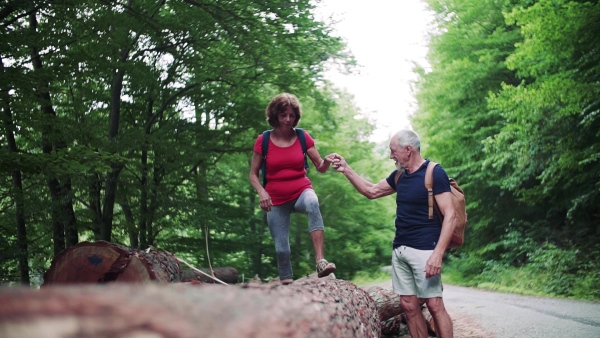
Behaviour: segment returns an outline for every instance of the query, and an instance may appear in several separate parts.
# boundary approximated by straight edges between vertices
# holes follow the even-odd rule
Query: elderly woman
[[[291,213],[307,213],[309,230],[316,256],[316,270],[319,277],[324,277],[336,270],[335,264],[328,262],[324,257],[324,225],[319,206],[318,198],[306,173],[305,160],[302,141],[305,143],[306,153],[318,171],[322,173],[326,172],[330,166],[331,161],[321,158],[313,139],[307,132],[295,128],[301,119],[302,111],[297,97],[292,94],[282,93],[273,98],[266,109],[267,121],[273,129],[264,133],[258,137],[254,145],[254,152],[249,176],[250,182],[259,195],[261,209],[267,212],[267,218],[270,232],[275,244],[278,266],[279,278],[282,284],[289,284],[293,282],[293,273],[290,259],[291,255],[289,240]],[[266,186],[260,185],[259,174],[264,157],[267,165],[262,167],[266,172]],[[263,157],[263,140],[266,136],[270,138],[264,142],[267,149]]]

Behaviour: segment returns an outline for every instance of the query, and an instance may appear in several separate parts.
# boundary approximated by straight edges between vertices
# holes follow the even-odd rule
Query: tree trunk
[[[88,183],[89,185],[88,193],[89,201],[89,209],[92,214],[92,222],[91,227],[94,234],[94,238],[97,240],[101,239],[102,216],[101,197],[102,184],[101,179],[99,174],[95,173],[90,175]]]
[[[126,202],[120,202],[119,204],[122,210],[125,217],[128,236],[129,236],[130,248],[139,248],[139,235],[138,228],[135,224],[135,219],[133,215],[133,212],[129,203],[130,202],[124,201]]]
[[[73,207],[73,198],[72,181],[70,177],[66,177],[63,182],[61,186],[61,209],[63,218],[65,235],[66,246],[69,247],[76,245],[79,241],[78,230],[78,225],[75,213]]]
[[[28,240],[27,236],[25,211],[21,171],[16,169],[12,173],[15,207],[15,221],[17,229],[17,247],[18,267],[20,279],[20,283],[23,285],[30,285],[29,268],[29,261]]]
[[[100,233],[101,239],[110,242],[112,237],[112,229],[117,190],[118,186],[118,178],[124,166],[122,163],[112,163],[111,170],[107,172],[105,177],[104,202],[102,211],[102,215],[100,227]],[[124,66],[120,64],[120,68],[114,68],[112,76],[110,92],[110,104],[109,121],[108,139],[112,146],[111,152],[116,153],[118,152],[117,146],[115,140],[118,134],[120,125],[121,105],[121,98],[125,73]],[[118,63],[126,63],[129,52],[129,48],[123,48],[120,53],[120,57]]]
[[[105,283],[114,281],[140,283],[155,281],[165,283],[180,282],[182,274],[182,270],[176,257],[172,254],[151,249],[143,251],[134,249],[103,241],[96,242],[83,242],[62,252],[53,259],[50,269],[44,275],[43,287],[55,284]]]
[[[30,286],[29,269],[28,263],[29,257],[27,239],[25,208],[22,179],[22,174],[20,169],[16,168],[11,171],[12,177],[12,192],[15,209],[15,221],[17,233],[17,239],[16,237],[17,246],[18,268],[21,284]],[[12,111],[10,105],[9,90],[6,88],[1,88],[0,93],[1,107],[3,111],[3,118],[4,128],[6,132],[4,136],[7,141],[9,153],[14,154],[19,152],[16,142],[15,133],[15,127],[13,120]],[[5,76],[4,61],[0,56],[0,68]]]
[[[403,313],[388,319],[381,322],[381,334],[385,336],[386,335],[403,335],[409,334],[406,322],[405,314]]]
[[[149,284],[141,285],[121,284],[99,285],[55,286],[35,290],[22,288],[0,289],[0,332],[5,338],[41,337],[52,331],[54,337],[117,337],[129,336],[242,338],[247,337],[367,337],[380,337],[380,322],[375,303],[367,292],[344,280],[326,279],[311,279],[285,286],[277,284],[235,286],[175,284],[163,285]]]
[[[379,310],[380,320],[385,321],[396,316],[401,313],[403,313],[401,306],[401,300],[399,295],[392,292],[393,291],[386,290],[380,287],[375,286],[369,288],[366,290],[371,296],[374,300]]]
[[[52,202],[52,211],[54,254],[57,254],[65,249],[65,239],[67,247],[74,245],[78,242],[77,224],[72,203],[72,198],[71,179],[67,177],[63,179],[63,183],[61,184],[56,174],[49,173],[47,183]],[[41,73],[44,67],[37,45],[31,45],[31,60],[34,71],[37,76],[39,83],[37,84],[36,93],[38,97],[41,111],[44,116],[42,128],[42,149],[45,154],[50,154],[54,151],[60,151],[66,147],[65,142],[55,135],[61,134],[56,132],[55,127],[57,117],[52,102],[48,82]],[[29,22],[32,33],[37,34],[37,10],[29,15]]]
[[[393,291],[381,288],[381,287],[374,286],[366,289],[366,290],[376,303],[381,322],[381,331],[383,335],[399,334],[399,332],[407,332],[406,321],[405,314],[401,306],[401,300],[400,295],[393,292]],[[428,332],[430,336],[436,336],[435,329],[435,323],[427,307],[426,307],[422,301],[421,308],[424,317],[427,324]]]

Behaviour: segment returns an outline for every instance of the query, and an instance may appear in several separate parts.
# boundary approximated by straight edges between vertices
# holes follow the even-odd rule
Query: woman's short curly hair
[[[297,126],[301,118],[302,113],[299,101],[295,95],[287,93],[281,93],[274,97],[269,104],[266,109],[266,113],[267,119],[268,124],[274,128],[278,127],[278,115],[281,113],[286,111],[288,107],[291,107],[295,115],[295,119],[293,127]]]

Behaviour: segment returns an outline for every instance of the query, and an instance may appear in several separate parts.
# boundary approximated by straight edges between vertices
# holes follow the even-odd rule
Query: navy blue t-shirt
[[[424,183],[426,170],[429,160],[428,160],[416,171],[409,174],[404,172],[398,181],[397,187],[394,183],[395,177],[397,170],[394,170],[386,180],[390,186],[396,190],[397,194],[396,199],[397,207],[395,225],[396,229],[393,247],[406,246],[421,250],[433,250],[437,244],[441,231],[441,223],[437,214],[434,209],[433,215],[433,219],[429,219],[428,196],[427,190]],[[437,195],[442,193],[451,191],[448,176],[444,169],[438,164],[433,171],[433,194]]]

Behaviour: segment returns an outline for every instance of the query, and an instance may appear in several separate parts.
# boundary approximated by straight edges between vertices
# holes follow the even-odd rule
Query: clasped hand
[[[340,155],[336,153],[331,153],[325,157],[325,160],[331,163],[333,169],[339,172],[343,172],[347,166],[347,164],[344,158]]]

